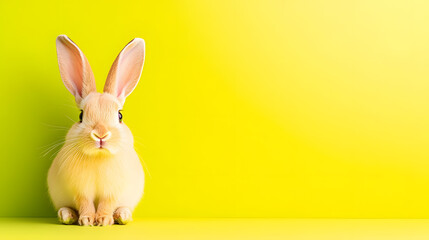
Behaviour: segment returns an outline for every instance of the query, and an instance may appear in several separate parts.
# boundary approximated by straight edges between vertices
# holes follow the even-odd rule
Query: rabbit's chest
[[[87,162],[76,168],[71,174],[69,184],[72,191],[79,194],[83,194],[95,198],[106,196],[113,196],[120,195],[122,187],[125,184],[127,176],[126,171],[123,167],[110,160],[105,161],[91,162]]]
[[[118,166],[114,164],[107,164],[99,166],[98,170],[94,173],[95,185],[95,189],[97,197],[107,195],[111,196],[120,194],[122,187],[126,182],[127,177],[126,170],[122,166]]]

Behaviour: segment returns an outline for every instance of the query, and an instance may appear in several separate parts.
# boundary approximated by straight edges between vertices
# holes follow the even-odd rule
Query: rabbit
[[[127,97],[135,88],[140,78],[143,68],[145,53],[145,43],[143,39],[136,38],[129,42],[119,54],[113,64],[108,74],[103,93],[97,92],[93,73],[86,57],[74,42],[65,35],[59,35],[56,40],[56,44],[59,67],[62,80],[67,89],[74,95],[77,106],[81,109],[80,121],[75,123],[67,133],[65,143],[56,156],[49,169],[47,179],[49,195],[58,214],[59,221],[64,224],[78,224],[84,226],[122,224],[126,224],[132,220],[132,212],[142,197],[144,186],[144,171],[133,145],[133,136],[130,130],[122,120],[121,110]]]

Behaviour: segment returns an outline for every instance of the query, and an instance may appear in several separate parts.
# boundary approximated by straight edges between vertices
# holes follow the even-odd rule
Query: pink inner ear
[[[82,90],[83,82],[82,84],[83,74],[83,65],[82,58],[79,53],[70,43],[62,41],[63,43],[58,46],[58,51],[59,63],[63,81],[69,91],[76,96],[82,97]]]
[[[144,48],[135,45],[128,49],[122,53],[118,66],[116,78],[117,80],[117,85],[116,85],[118,97],[125,97],[130,94],[136,85],[139,79],[141,74],[144,57]]]
[[[107,77],[106,83],[104,87],[104,92],[112,94],[118,97],[121,101],[125,101],[125,99],[133,90],[136,86],[139,80],[142,70],[144,61],[145,45],[144,39],[136,38],[124,47],[115,60],[111,68]]]

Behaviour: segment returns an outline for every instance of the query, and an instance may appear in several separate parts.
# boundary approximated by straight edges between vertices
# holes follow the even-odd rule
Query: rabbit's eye
[[[83,110],[82,109],[79,115],[79,122],[82,123],[83,114]]]
[[[122,118],[123,118],[122,114],[119,110],[118,113],[119,122],[122,122]]]

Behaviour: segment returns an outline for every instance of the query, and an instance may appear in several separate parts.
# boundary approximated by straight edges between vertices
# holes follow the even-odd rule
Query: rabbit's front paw
[[[132,221],[132,214],[130,209],[125,207],[120,207],[114,212],[113,216],[116,222],[121,225],[124,225]]]
[[[111,215],[97,215],[96,218],[96,222],[98,226],[108,226],[113,224],[114,222],[113,216]]]
[[[67,225],[73,224],[78,220],[76,212],[72,209],[68,207],[63,207],[58,210],[58,217],[60,222]]]
[[[79,225],[84,226],[93,226],[94,224],[94,219],[95,219],[94,215],[81,215],[83,216],[79,216],[79,220],[78,221]]]

